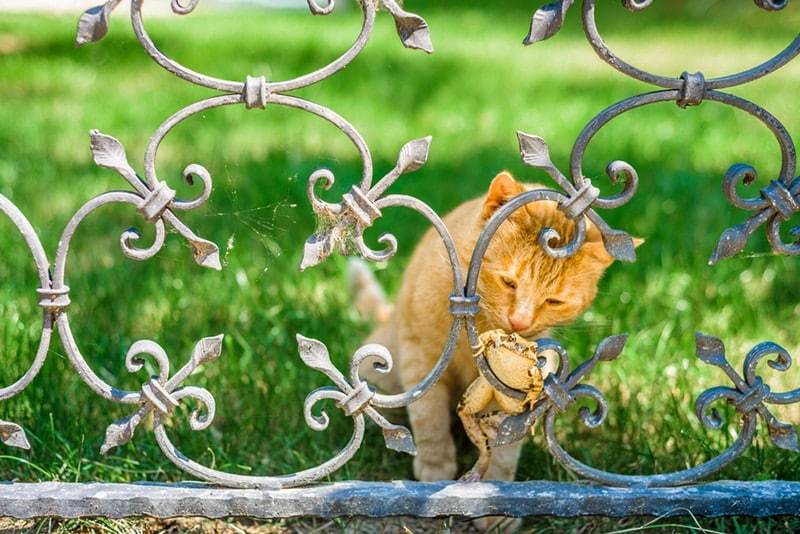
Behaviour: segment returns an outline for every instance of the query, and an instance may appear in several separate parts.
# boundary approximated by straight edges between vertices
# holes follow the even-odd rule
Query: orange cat
[[[480,311],[476,319],[479,332],[500,328],[509,333],[514,332],[530,339],[547,335],[547,329],[573,321],[591,304],[596,294],[598,281],[613,259],[604,248],[599,230],[588,223],[586,242],[572,257],[557,260],[545,254],[536,240],[542,227],[552,227],[560,233],[563,246],[574,233],[575,223],[567,219],[552,201],[536,201],[518,210],[501,225],[491,242],[483,260],[477,287]],[[409,390],[424,379],[441,355],[453,318],[448,312],[449,297],[454,291],[451,267],[440,236],[431,228],[416,249],[404,274],[393,311],[382,301],[380,288],[365,279],[370,273],[352,271],[358,287],[356,305],[384,320],[364,343],[380,343],[388,348],[394,359],[394,369],[389,375],[372,372],[365,373],[370,381],[390,393]],[[451,479],[457,476],[456,448],[451,429],[456,407],[465,389],[477,377],[477,370],[465,333],[458,344],[451,362],[439,382],[427,393],[407,408],[418,453],[414,460],[414,475],[419,480],[427,481]],[[533,186],[518,183],[505,171],[494,178],[487,195],[462,204],[443,219],[455,242],[459,259],[465,274],[476,241],[488,218],[508,200]],[[520,443],[495,448],[485,480],[512,480],[515,473]]]

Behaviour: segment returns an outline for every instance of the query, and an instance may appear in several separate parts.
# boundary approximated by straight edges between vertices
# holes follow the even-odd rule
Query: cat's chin
[[[521,330],[514,330],[510,328],[505,328],[504,331],[508,334],[514,334],[527,340],[532,341],[536,340],[537,338],[546,337],[548,333],[547,329],[535,328],[529,328]]]
[[[532,328],[521,330],[515,330],[508,326],[486,327],[480,324],[479,329],[480,333],[498,329],[503,331],[505,334],[509,335],[513,334],[530,341],[547,336],[548,332],[547,330]]]
[[[534,340],[538,338],[543,337],[543,331],[539,329],[531,329],[527,330],[516,332],[517,335],[524,338],[528,340]]]

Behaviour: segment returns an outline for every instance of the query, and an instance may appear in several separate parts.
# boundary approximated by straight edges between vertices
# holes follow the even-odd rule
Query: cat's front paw
[[[422,481],[454,480],[457,474],[457,466],[455,462],[444,461],[440,462],[434,462],[426,461],[418,455],[414,461],[414,475],[417,480]]]

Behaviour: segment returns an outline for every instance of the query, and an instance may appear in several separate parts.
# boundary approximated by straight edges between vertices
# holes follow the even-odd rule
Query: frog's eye
[[[516,289],[517,285],[516,281],[513,279],[507,276],[501,276],[501,280],[503,284],[507,287],[512,289]]]

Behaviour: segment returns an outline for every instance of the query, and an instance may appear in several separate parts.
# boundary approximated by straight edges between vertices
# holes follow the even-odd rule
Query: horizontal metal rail
[[[234,517],[270,518],[367,516],[372,517],[406,516],[433,517],[502,515],[514,517],[545,515],[572,517],[597,515],[610,517],[680,515],[709,516],[743,515],[757,517],[800,514],[800,482],[769,481],[765,482],[721,481],[674,488],[614,488],[581,483],[564,483],[544,481],[510,482],[372,482],[350,481],[279,490],[221,488],[198,483],[155,484],[61,483],[52,482],[0,484],[0,514],[17,518],[50,517],[75,518],[97,516],[121,518],[141,515],[161,518],[191,516],[211,518]]]

